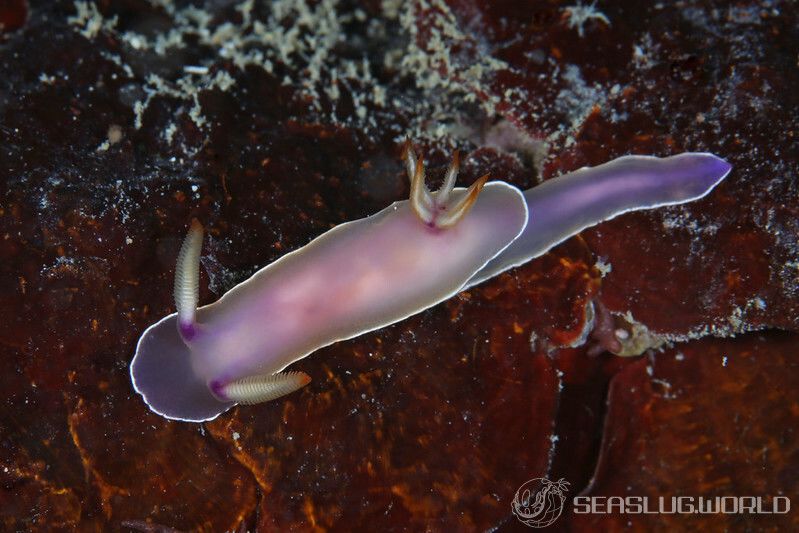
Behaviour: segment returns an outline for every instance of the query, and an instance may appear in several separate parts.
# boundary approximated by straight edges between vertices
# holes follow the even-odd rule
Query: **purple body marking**
[[[545,253],[548,249],[584,229],[628,211],[687,202],[704,196],[728,174],[731,165],[711,154],[689,153],[662,159],[642,156],[624,157],[594,168],[585,168],[547,182],[524,193],[504,182],[485,183],[485,176],[467,190],[453,188],[458,168],[457,154],[440,190],[431,194],[424,185],[424,167],[408,145],[404,155],[411,183],[411,200],[396,203],[369,217],[337,226],[305,246],[268,265],[214,303],[197,309],[197,289],[202,227],[195,221],[179,254],[175,285],[176,312],[148,328],[140,338],[131,367],[132,384],[153,411],[168,418],[189,421],[211,420],[237,403],[255,403],[274,399],[306,385],[311,378],[301,372],[282,372],[289,365],[323,346],[392,324],[445,300],[464,289]]]

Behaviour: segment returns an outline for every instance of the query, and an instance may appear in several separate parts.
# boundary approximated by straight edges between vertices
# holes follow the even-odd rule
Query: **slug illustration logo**
[[[539,528],[547,527],[556,521],[561,515],[566,498],[569,483],[562,478],[556,482],[552,482],[545,478],[535,478],[526,482],[516,491],[512,504],[512,512],[521,522],[530,527]]]

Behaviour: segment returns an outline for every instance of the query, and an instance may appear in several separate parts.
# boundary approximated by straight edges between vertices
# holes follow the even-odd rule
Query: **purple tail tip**
[[[733,168],[731,164],[725,160],[713,154],[708,154],[712,159],[712,163],[708,166],[710,166],[712,170],[711,172],[716,176],[719,181],[725,178]]]

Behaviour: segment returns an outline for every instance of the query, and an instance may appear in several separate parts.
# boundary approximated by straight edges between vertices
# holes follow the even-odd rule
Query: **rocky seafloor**
[[[570,496],[788,496],[799,507],[799,176],[799,9],[793,1],[576,2],[380,1],[172,2],[167,0],[13,1],[0,4],[0,522],[6,531],[528,530],[510,511],[516,489],[530,478],[566,479]],[[151,413],[131,385],[128,368],[138,338],[147,326],[172,311],[172,280],[178,247],[193,216],[208,229],[202,258],[201,303],[210,303],[253,272],[337,224],[373,213],[409,194],[399,154],[406,137],[424,151],[435,182],[456,147],[462,151],[461,185],[485,173],[525,188],[568,171],[628,154],[668,155],[685,151],[711,151],[734,164],[731,175],[707,197],[692,204],[624,215],[586,231],[535,260],[390,327],[324,348],[294,365],[314,380],[300,392],[268,404],[237,408],[205,424],[173,422]],[[799,528],[799,514],[576,514],[568,504],[552,530],[786,531]],[[598,354],[596,335],[587,335],[591,308],[610,316],[646,350],[638,358]]]

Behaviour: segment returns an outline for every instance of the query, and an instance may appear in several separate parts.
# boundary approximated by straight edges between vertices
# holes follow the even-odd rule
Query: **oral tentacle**
[[[184,341],[189,342],[196,333],[196,310],[199,298],[199,261],[203,238],[203,226],[197,219],[193,219],[191,226],[182,245],[177,259],[174,286],[174,297],[178,315],[178,329]]]
[[[307,385],[312,380],[306,373],[298,371],[291,371],[271,374],[249,376],[222,385],[210,384],[214,393],[225,401],[232,401],[242,404],[250,405],[270,401],[291,393]]]

